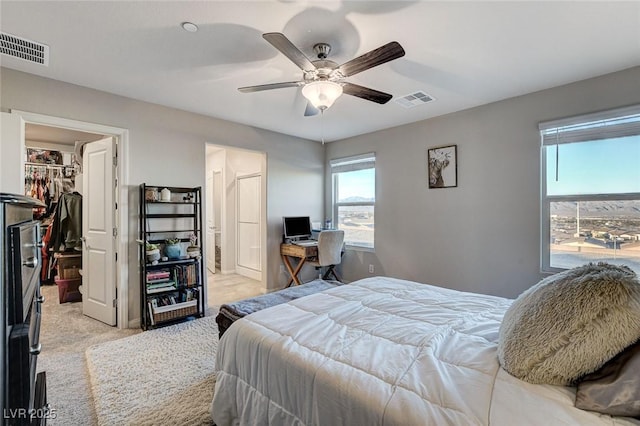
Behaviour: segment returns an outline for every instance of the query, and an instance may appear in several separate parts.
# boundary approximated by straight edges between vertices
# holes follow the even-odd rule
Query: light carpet
[[[214,369],[218,340],[218,332],[214,315],[199,319],[142,333],[121,339],[92,346],[86,352],[90,381],[99,425],[213,425],[209,411],[215,383]]]
[[[43,350],[38,357],[37,366],[38,371],[46,371],[48,401],[56,417],[47,420],[47,424],[53,426],[69,426],[73,425],[92,426],[97,424],[89,383],[85,352],[90,346],[140,333],[140,329],[117,329],[83,315],[82,310],[82,303],[59,303],[57,286],[53,285],[43,285],[40,290],[46,300],[42,307],[42,320],[40,338]]]

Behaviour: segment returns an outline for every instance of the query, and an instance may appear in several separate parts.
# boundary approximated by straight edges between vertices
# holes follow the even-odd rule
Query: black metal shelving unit
[[[190,319],[204,317],[205,307],[203,285],[204,269],[202,255],[202,233],[203,225],[201,195],[201,187],[190,188],[150,185],[142,183],[140,187],[140,244],[141,328],[145,330],[164,326]],[[200,256],[188,257],[183,246],[181,259],[164,260],[149,262],[146,255],[145,242],[159,245],[162,257],[166,238],[178,238],[181,244],[189,242],[192,234],[196,236],[200,249]],[[165,188],[171,192],[171,199],[167,201],[159,200],[159,191]]]

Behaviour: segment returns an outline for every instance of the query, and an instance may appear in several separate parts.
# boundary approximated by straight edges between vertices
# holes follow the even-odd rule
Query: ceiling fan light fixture
[[[302,95],[315,107],[322,111],[332,106],[336,99],[342,95],[343,89],[340,84],[326,80],[321,80],[317,81],[311,82],[302,87]]]

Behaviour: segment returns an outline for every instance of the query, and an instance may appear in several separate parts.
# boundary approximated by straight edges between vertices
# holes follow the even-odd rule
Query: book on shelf
[[[176,289],[175,286],[171,285],[167,285],[169,286],[160,287],[150,288],[147,289],[147,294],[154,294],[163,292],[168,291],[174,290]]]
[[[165,281],[153,283],[147,283],[147,289],[151,289],[161,287],[165,287],[171,285],[171,286],[175,286],[175,282],[172,280],[167,280]]]
[[[147,274],[150,275],[165,275],[169,274],[170,270],[166,267],[164,267],[161,269],[147,271]]]
[[[197,285],[199,280],[198,269],[196,262],[191,264],[181,265],[175,265],[168,268],[155,271],[146,272],[146,281],[147,285],[159,284],[170,282],[174,282],[181,286],[190,287]]]
[[[170,270],[162,270],[146,272],[146,280],[149,281],[164,279],[170,278],[171,272]]]
[[[182,301],[187,301],[196,300],[198,299],[199,291],[196,289],[186,289],[185,293],[184,291],[184,296]]]
[[[165,291],[176,290],[170,293],[149,297],[149,302],[155,313],[155,309],[166,306],[174,305],[182,303],[194,301],[199,299],[199,290],[196,288],[189,288],[178,291],[173,287],[168,287],[162,290],[159,288],[148,292],[148,294],[158,293]]]
[[[193,286],[198,284],[198,269],[196,263],[185,265],[177,265],[173,268],[176,281],[180,284],[188,287]]]
[[[148,305],[149,318],[150,322],[151,325],[155,325],[155,323],[152,306],[151,302],[150,302],[146,305]]]
[[[172,282],[174,281],[170,278],[160,278],[162,279],[146,280],[147,285],[148,284],[152,284],[150,285],[159,284],[170,282]]]
[[[171,305],[178,303],[176,297],[176,295],[179,299],[179,296],[176,291],[176,293],[174,294],[165,294],[157,296],[151,299],[151,303],[153,308],[154,308]]]

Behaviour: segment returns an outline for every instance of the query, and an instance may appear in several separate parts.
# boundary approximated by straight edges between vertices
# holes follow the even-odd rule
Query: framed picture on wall
[[[27,161],[32,163],[47,164],[55,164],[59,165],[63,164],[63,154],[59,151],[46,150],[42,149],[32,148],[27,148]]]
[[[442,188],[457,187],[457,146],[454,145],[432,148],[427,150],[428,164],[428,180],[429,188]]]

